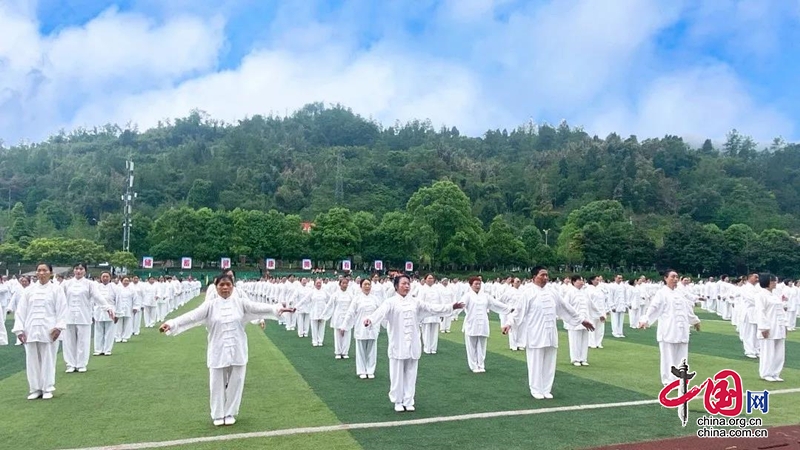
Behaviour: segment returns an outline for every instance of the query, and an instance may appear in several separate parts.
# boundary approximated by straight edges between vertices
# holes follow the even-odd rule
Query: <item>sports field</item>
[[[385,338],[379,344],[378,368],[375,380],[359,380],[355,373],[354,346],[349,360],[334,360],[331,329],[326,329],[325,347],[318,348],[270,321],[265,332],[248,324],[250,359],[241,411],[236,426],[214,428],[210,421],[206,361],[206,331],[201,326],[176,337],[167,337],[150,328],[127,344],[115,344],[113,357],[92,357],[87,374],[66,374],[59,354],[55,398],[49,401],[28,401],[23,348],[11,345],[0,349],[0,447],[11,449],[66,449],[94,447],[218,449],[223,448],[364,449],[453,448],[463,449],[516,448],[571,449],[695,434],[694,420],[703,412],[700,398],[690,403],[690,423],[683,429],[675,410],[662,408],[655,402],[661,387],[658,374],[659,356],[654,330],[625,330],[626,339],[612,339],[608,330],[603,349],[590,350],[588,367],[574,367],[569,363],[566,333],[562,331],[552,400],[533,400],[528,391],[524,352],[509,352],[506,337],[500,334],[498,322],[493,323],[485,374],[475,374],[468,370],[460,321],[453,324],[453,333],[440,336],[438,355],[424,355],[420,362],[415,413],[395,413],[387,396],[389,386]],[[796,424],[800,419],[800,332],[788,333],[783,384],[759,381],[756,360],[746,359],[732,325],[700,311],[703,331],[692,335],[690,363],[698,384],[724,367],[741,373],[746,390],[771,390],[769,413],[763,416],[765,426]],[[199,297],[182,308],[179,313],[199,305]]]

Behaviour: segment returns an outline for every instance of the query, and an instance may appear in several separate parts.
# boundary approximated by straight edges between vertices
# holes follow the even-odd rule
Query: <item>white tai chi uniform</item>
[[[312,342],[312,346],[322,346],[324,342],[326,314],[326,305],[329,299],[328,293],[322,288],[318,289],[315,287],[308,295],[300,299],[297,305],[298,310],[308,310],[311,332]]]
[[[500,314],[506,315],[510,309],[507,305],[496,300],[490,295],[484,292],[476,293],[470,288],[460,301],[465,304],[465,318],[462,325],[462,330],[465,334],[465,342],[468,366],[473,373],[480,373],[485,372],[485,362],[488,338],[490,333],[489,319],[488,315],[490,309]]]
[[[105,310],[105,314],[114,313],[114,308],[100,292],[96,283],[85,278],[85,277],[68,279],[60,286],[64,290],[68,307],[67,327],[63,335],[63,349],[62,354],[68,371],[75,369],[85,370],[89,360],[91,340],[91,327],[94,310],[94,305]]]
[[[694,313],[693,306],[679,290],[663,286],[655,295],[648,309],[639,322],[649,325],[658,321],[657,330],[657,338],[660,350],[660,370],[662,384],[666,386],[677,378],[671,373],[671,367],[679,367],[684,359],[688,359],[688,349],[691,326],[700,323],[700,319]]]
[[[599,322],[601,327],[605,324],[600,321],[600,317],[604,316],[605,311],[601,311],[596,303],[590,297],[591,291],[585,287],[580,290],[571,285],[566,288],[566,294],[563,300],[572,307],[577,312],[579,316],[588,318],[592,323]],[[564,326],[568,333],[570,355],[570,359],[573,364],[582,365],[588,365],[588,359],[589,337],[592,332],[588,330],[580,324],[576,326],[565,323]]]
[[[398,294],[384,301],[381,305],[368,319],[374,326],[386,320],[386,325],[388,337],[388,349],[390,381],[389,399],[395,406],[395,411],[401,411],[405,408],[414,407],[415,401],[415,392],[418,364],[421,353],[420,318],[429,315],[441,316],[447,314],[452,314],[452,305],[432,304],[423,302],[409,295],[403,297]]]
[[[348,329],[353,328],[356,342],[356,374],[360,376],[363,375],[374,375],[377,361],[377,341],[381,324],[374,324],[367,327],[363,326],[364,319],[368,317],[379,307],[380,301],[377,295],[370,293],[370,295],[365,295],[362,293],[356,293],[349,307],[345,317],[345,325]]]
[[[431,317],[429,316],[422,319],[422,333],[423,351],[427,354],[436,354],[438,350],[439,329],[441,319],[438,317]],[[419,288],[416,295],[419,300],[426,303],[439,304],[441,303],[439,290],[436,284],[431,286],[423,284]]]
[[[203,302],[198,308],[166,322],[170,327],[169,335],[176,335],[199,324],[204,324],[208,331],[207,365],[209,369],[210,381],[210,402],[212,419],[219,420],[229,417],[234,417],[238,414],[243,389],[248,358],[248,348],[245,324],[249,321],[269,317],[277,320],[277,313],[281,306],[252,302],[234,291],[228,299],[216,296]]]
[[[330,326],[334,331],[334,353],[337,358],[349,358],[349,352],[351,341],[351,329],[346,329],[345,322],[345,316],[352,300],[352,295],[348,292],[337,289],[331,296],[326,307],[326,316],[330,316]],[[345,329],[344,333],[339,332],[340,329]]]
[[[26,370],[30,394],[52,393],[55,389],[55,366],[57,347],[57,343],[51,339],[50,335],[53,329],[58,329],[62,331],[66,329],[67,315],[67,304],[64,292],[58,284],[48,282],[44,284],[37,281],[24,290],[23,294],[16,308],[14,325],[11,331],[16,335],[25,334]]]
[[[781,295],[763,288],[757,296],[755,308],[760,346],[759,373],[760,378],[770,381],[779,379],[785,362],[785,343],[787,331],[787,314],[785,309],[788,305],[782,300]],[[764,331],[768,331],[768,337],[762,336]]]
[[[94,314],[94,355],[111,355],[113,348],[116,328],[116,324],[109,316],[105,310],[106,306],[101,304],[95,303]],[[96,286],[100,294],[106,301],[106,303],[116,307],[118,295],[118,289],[116,285],[112,283],[104,284],[99,282]]]
[[[556,320],[559,316],[567,323],[571,325],[577,325],[588,319],[580,317],[576,311],[562,300],[556,290],[551,288],[543,288],[534,284],[523,292],[519,302],[507,316],[507,323],[511,328],[518,327],[525,330],[526,346],[526,356],[528,368],[528,381],[531,394],[534,398],[550,398],[554,379],[558,342],[558,336]]]

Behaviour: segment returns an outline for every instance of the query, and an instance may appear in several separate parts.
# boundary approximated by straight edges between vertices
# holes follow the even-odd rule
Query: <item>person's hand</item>
[[[138,313],[139,310],[137,309],[133,309],[132,311],[134,314]]]
[[[640,329],[647,329],[648,327],[648,326],[647,322],[641,321],[640,320],[638,327]]]
[[[582,323],[583,327],[590,331],[594,331],[595,329],[591,321],[587,320],[584,320]]]
[[[698,323],[694,325],[695,330],[699,332],[701,328],[700,325],[700,323]]]
[[[604,323],[606,322],[606,318],[605,316],[601,316],[599,320],[602,322],[600,323]]]
[[[163,333],[166,332],[170,331],[171,329],[170,325],[166,323],[164,323],[159,327],[159,331]]]
[[[344,329],[340,329],[338,330],[341,337],[343,337],[345,335],[345,331]]]
[[[265,330],[266,325],[266,321],[265,320],[261,320],[259,323],[259,327],[263,330]]]
[[[503,335],[507,335],[510,331],[511,327],[510,325],[506,325],[501,328],[502,332]]]
[[[454,310],[457,309],[462,309],[465,307],[465,303],[461,302],[457,302],[452,305],[452,306]]]
[[[761,333],[763,338],[766,339],[770,338],[769,337],[769,330],[763,330]]]
[[[22,344],[28,343],[27,342],[27,338],[25,333],[23,332],[18,335],[17,336],[17,337]]]
[[[111,319],[111,320],[115,321],[116,317],[114,312],[112,310],[108,310],[108,314]],[[94,319],[93,320],[94,322]]]
[[[116,317],[116,316],[112,319],[115,324],[118,323],[119,317]]]
[[[61,330],[57,328],[55,328],[51,330],[50,335],[52,341],[55,342],[58,338],[60,336]]]
[[[294,313],[296,310],[296,308],[290,308],[284,307],[279,310],[278,315],[280,315],[284,313]]]
[[[371,325],[372,323],[370,319],[366,319],[363,321],[363,325],[366,327],[372,326]]]

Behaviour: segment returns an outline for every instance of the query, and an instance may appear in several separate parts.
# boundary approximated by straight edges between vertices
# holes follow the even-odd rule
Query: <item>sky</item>
[[[0,0],[0,140],[7,145],[41,141],[60,131],[107,124],[134,125],[143,131],[166,119],[186,116],[195,108],[228,123],[258,114],[286,115],[310,102],[339,103],[386,126],[415,119],[429,119],[436,128],[456,126],[464,135],[479,136],[490,129],[511,129],[531,121],[556,125],[564,120],[602,138],[614,131],[624,137],[635,134],[640,140],[672,134],[700,144],[707,137],[719,142],[733,128],[766,144],[778,136],[795,143],[800,136],[800,0],[536,0],[126,0],[115,2],[95,0]]]

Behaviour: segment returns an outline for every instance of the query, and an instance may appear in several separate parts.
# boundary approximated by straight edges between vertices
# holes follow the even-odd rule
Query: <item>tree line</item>
[[[8,212],[0,215],[0,261],[34,258],[39,241],[56,247],[69,240],[84,239],[100,245],[107,254],[120,250],[122,238],[121,195],[125,178],[125,159],[136,162],[134,211],[131,250],[136,259],[146,254],[160,259],[192,256],[199,261],[243,255],[253,261],[269,256],[288,261],[306,256],[318,261],[382,259],[392,264],[409,259],[430,268],[509,268],[541,263],[569,268],[628,270],[669,265],[691,274],[736,273],[763,268],[790,275],[795,273],[796,235],[800,230],[800,146],[778,139],[761,149],[752,139],[733,130],[718,148],[709,139],[696,148],[674,135],[640,141],[636,136],[599,138],[569,125],[526,124],[513,130],[490,130],[478,138],[462,136],[456,127],[434,128],[425,120],[386,127],[352,113],[347,107],[311,104],[286,117],[257,115],[230,125],[196,112],[146,131],[114,125],[59,133],[42,142],[0,147],[0,199],[9,199]],[[302,233],[302,222],[314,222],[312,233]]]

